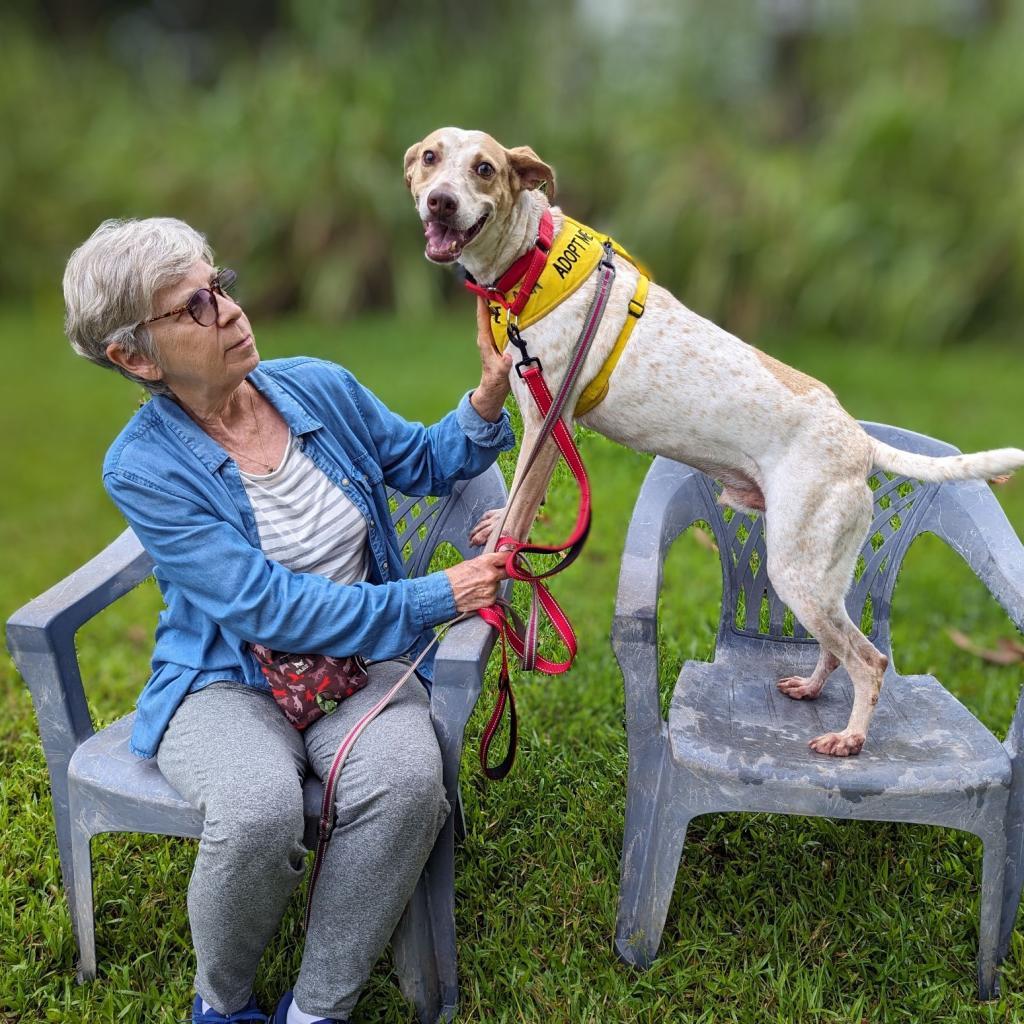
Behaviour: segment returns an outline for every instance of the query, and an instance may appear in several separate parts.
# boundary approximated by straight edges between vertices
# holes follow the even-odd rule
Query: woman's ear
[[[163,376],[162,369],[155,363],[141,353],[127,350],[118,342],[114,341],[109,343],[106,348],[106,355],[109,361],[122,369],[139,378],[152,381],[161,380]]]
[[[512,170],[513,184],[518,184],[519,189],[535,189],[545,182],[547,186],[545,191],[549,199],[554,199],[556,189],[555,174],[552,168],[540,159],[528,145],[505,150]]]

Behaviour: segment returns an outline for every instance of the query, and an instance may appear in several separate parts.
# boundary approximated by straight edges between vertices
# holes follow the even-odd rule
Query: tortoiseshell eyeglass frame
[[[219,310],[216,297],[219,293],[224,298],[237,281],[237,273],[229,268],[222,268],[216,274],[208,287],[198,289],[191,295],[186,303],[167,312],[140,322],[140,326],[148,324],[187,312],[198,325],[206,327],[215,325],[219,317]],[[199,317],[201,313],[212,306],[214,318],[207,324]],[[209,296],[209,301],[200,297],[205,294]]]

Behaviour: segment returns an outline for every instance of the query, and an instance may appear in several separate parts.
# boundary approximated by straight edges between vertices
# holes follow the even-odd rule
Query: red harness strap
[[[464,283],[467,289],[482,296],[487,300],[499,304],[514,316],[518,316],[525,306],[546,264],[554,236],[552,214],[545,208],[538,229],[538,236],[533,247],[511,265],[492,286],[482,286],[468,279]],[[522,284],[514,300],[510,303],[505,296],[522,279]]]

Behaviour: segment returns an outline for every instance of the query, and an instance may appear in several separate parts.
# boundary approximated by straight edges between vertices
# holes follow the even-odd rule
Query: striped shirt
[[[266,557],[293,571],[323,575],[338,583],[349,584],[366,580],[368,573],[368,530],[365,518],[348,498],[299,447],[294,436],[290,435],[284,458],[277,468],[268,474],[239,473],[254,511],[262,549]]]

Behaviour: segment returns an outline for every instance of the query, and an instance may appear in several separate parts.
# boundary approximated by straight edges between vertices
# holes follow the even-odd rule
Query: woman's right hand
[[[501,581],[508,576],[505,568],[508,557],[508,552],[491,552],[464,561],[446,570],[453,592],[457,611],[461,613],[475,611],[495,603]]]

